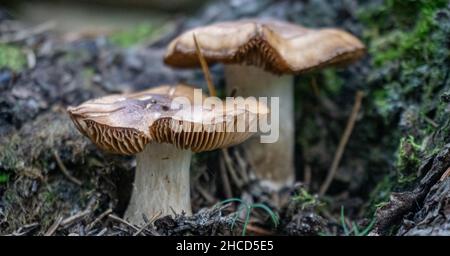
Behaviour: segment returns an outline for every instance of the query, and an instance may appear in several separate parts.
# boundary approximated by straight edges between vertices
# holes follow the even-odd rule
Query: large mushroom
[[[164,59],[165,63],[174,67],[183,68],[198,67],[200,64],[196,55],[195,44],[193,37],[194,33],[202,47],[203,54],[208,63],[212,64],[217,62],[225,64],[225,76],[227,92],[237,89],[237,94],[241,96],[270,97],[279,97],[280,107],[279,121],[280,120],[279,140],[272,144],[260,144],[258,140],[251,139],[244,144],[249,150],[250,156],[255,164],[256,175],[276,187],[291,184],[295,178],[294,165],[294,108],[293,75],[320,69],[333,65],[350,63],[360,58],[365,53],[365,47],[356,37],[342,30],[330,28],[324,29],[310,29],[286,22],[271,20],[249,19],[245,20],[218,23],[202,27],[195,28],[180,35],[169,44]]]
[[[209,105],[204,104],[207,99],[199,90],[197,95],[193,87],[181,85],[175,86],[163,86],[136,93],[120,95],[112,95],[88,101],[76,107],[69,107],[68,112],[78,130],[96,144],[99,148],[114,153],[128,155],[136,155],[136,168],[134,185],[130,202],[124,217],[134,224],[143,224],[143,215],[149,217],[159,214],[185,213],[191,214],[189,170],[192,152],[208,151],[241,143],[255,133],[249,129],[237,130],[235,124],[242,121],[249,127],[257,122],[259,115],[268,114],[265,106],[251,99],[246,102],[252,106],[235,105],[231,107],[226,106],[222,109],[215,105]]]

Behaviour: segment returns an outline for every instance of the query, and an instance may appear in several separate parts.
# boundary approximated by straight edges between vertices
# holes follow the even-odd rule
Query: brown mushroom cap
[[[190,149],[195,152],[208,151],[233,145],[238,144],[250,137],[254,132],[249,131],[241,132],[234,132],[228,128],[245,117],[249,126],[256,123],[259,114],[268,114],[267,108],[255,100],[249,102],[251,106],[246,109],[240,106],[230,108],[224,107],[224,111],[218,111],[215,107],[207,108],[202,105],[198,106],[185,107],[181,102],[176,102],[178,96],[184,96],[193,102],[194,88],[183,85],[163,86],[136,93],[124,95],[112,95],[88,101],[77,107],[69,107],[68,111],[74,123],[80,132],[89,138],[101,149],[114,153],[130,155],[141,152],[147,143],[168,143],[173,144],[179,148]],[[216,130],[219,126],[223,130]],[[199,112],[193,111],[194,107]]]
[[[164,60],[166,64],[176,67],[187,68],[200,66],[195,49],[193,34],[195,34],[202,48],[202,52],[209,64],[218,62],[229,64],[245,64],[259,66],[268,71],[279,74],[284,73],[302,73],[331,65],[348,63],[358,59],[365,53],[365,47],[362,42],[352,35],[339,29],[310,29],[283,21],[250,19],[230,22],[224,22],[197,28],[187,31],[173,40],[168,47]]]

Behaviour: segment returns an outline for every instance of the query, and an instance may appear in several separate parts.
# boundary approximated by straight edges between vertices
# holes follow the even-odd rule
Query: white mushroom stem
[[[260,144],[259,136],[255,136],[243,144],[251,159],[255,166],[255,170],[257,177],[263,180],[267,184],[271,185],[274,189],[278,189],[282,186],[287,185],[291,185],[294,181],[295,176],[294,165],[294,147],[295,143],[294,118],[294,104],[293,75],[278,76],[254,66],[234,65],[225,65],[225,75],[227,91],[228,95],[235,87],[237,90],[237,95],[245,97],[253,96],[258,97],[279,97],[279,120],[280,124],[279,129],[279,140],[271,144]],[[268,102],[270,105],[270,98]]]
[[[188,215],[192,214],[191,210],[190,191],[190,175],[189,171],[192,152],[189,150],[181,150],[170,144],[165,144],[151,143],[145,146],[144,151],[138,154],[136,160],[136,170],[131,199],[128,207],[125,213],[125,219],[134,224],[144,224],[143,214],[149,219],[161,212],[161,217],[167,215],[172,215],[174,210],[178,214],[183,211]]]

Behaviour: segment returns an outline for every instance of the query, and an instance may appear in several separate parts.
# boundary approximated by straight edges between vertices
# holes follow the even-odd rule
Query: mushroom
[[[310,29],[297,25],[285,22],[273,20],[249,19],[245,20],[218,23],[207,26],[195,28],[180,35],[169,44],[164,59],[165,63],[174,67],[183,68],[196,67],[200,65],[196,55],[195,44],[192,34],[195,34],[202,47],[203,55],[209,64],[220,62],[225,64],[225,76],[227,92],[237,89],[237,93],[241,96],[248,96],[279,97],[280,107],[279,119],[280,121],[279,138],[277,142],[270,144],[261,144],[255,139],[251,139],[244,144],[255,166],[256,175],[267,183],[276,188],[291,184],[295,179],[294,164],[294,144],[295,140],[294,125],[294,108],[293,75],[300,74],[334,65],[350,63],[360,58],[365,53],[365,46],[357,38],[342,30],[330,28],[324,29]]]
[[[212,150],[238,144],[255,134],[248,128],[244,132],[233,129],[236,122],[246,121],[246,126],[255,125],[259,115],[267,114],[268,110],[255,100],[249,100],[250,107],[236,105],[232,107],[226,106],[222,109],[215,105],[208,106],[204,103],[208,100],[200,93],[196,94],[194,88],[183,85],[163,86],[136,93],[120,95],[112,95],[88,101],[76,107],[68,107],[68,113],[78,130],[96,144],[99,148],[113,153],[127,155],[136,155],[136,169],[133,190],[129,204],[124,217],[134,224],[143,224],[143,215],[150,217],[160,214],[182,213],[191,214],[189,171],[192,152],[199,152]]]

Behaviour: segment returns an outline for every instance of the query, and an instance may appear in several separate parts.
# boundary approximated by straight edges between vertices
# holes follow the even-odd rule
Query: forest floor
[[[11,17],[7,10],[0,8],[0,235],[240,235],[450,235],[450,108],[450,5],[447,0],[403,2],[378,0],[363,4],[353,1],[312,0],[306,1],[263,1],[243,1],[242,6],[235,6],[233,1],[213,1],[194,16],[110,34],[80,33],[57,34],[53,32],[51,23],[28,25]],[[66,108],[103,95],[141,90],[162,84],[173,84],[181,81],[206,87],[201,70],[174,70],[163,65],[162,61],[165,45],[184,29],[216,21],[251,16],[269,16],[313,27],[341,27],[360,37],[367,44],[368,54],[363,60],[347,68],[330,69],[296,78],[296,184],[273,194],[252,176],[252,168],[239,146],[225,151],[195,154],[191,168],[193,216],[153,216],[144,226],[134,226],[121,218],[130,196],[135,164],[134,158],[103,153],[76,130],[66,112]],[[325,195],[319,196],[318,191],[326,176],[349,117],[358,91],[364,92],[361,110],[333,182]],[[218,64],[212,70],[219,93],[223,91],[223,72]],[[232,194],[226,193],[221,179],[228,178]],[[246,211],[250,213],[248,223]]]

